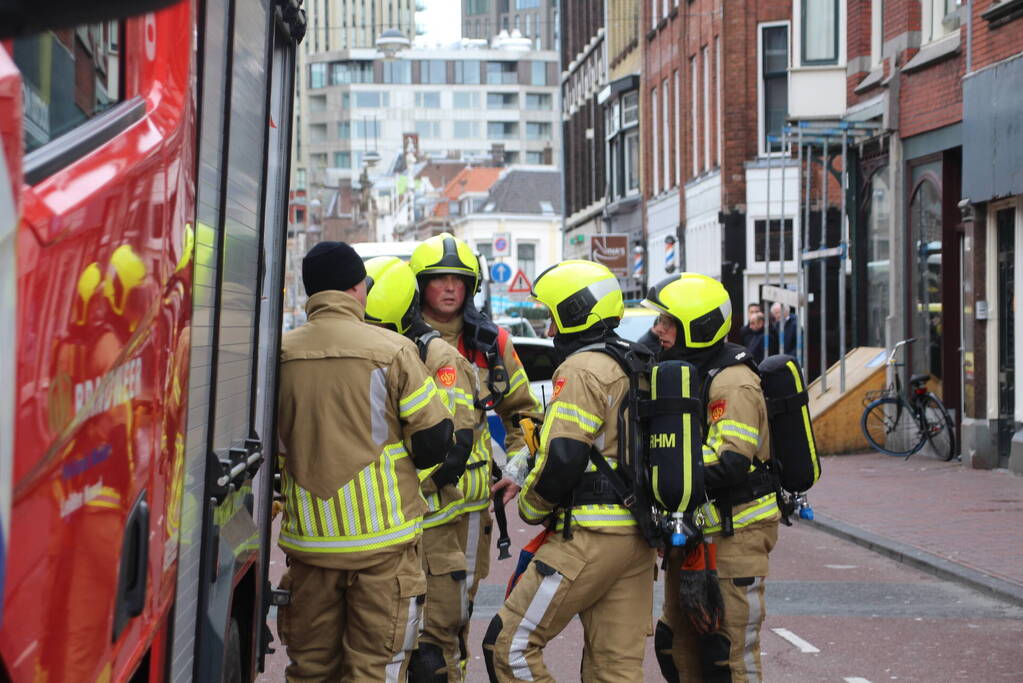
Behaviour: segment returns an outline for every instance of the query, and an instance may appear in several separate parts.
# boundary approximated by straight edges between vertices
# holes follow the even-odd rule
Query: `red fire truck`
[[[293,87],[297,44],[306,27],[299,0],[59,0],[48,2],[13,1],[0,6],[0,522],[0,678],[17,681],[252,680],[271,640],[264,622],[274,594],[267,581],[277,356],[280,336]]]

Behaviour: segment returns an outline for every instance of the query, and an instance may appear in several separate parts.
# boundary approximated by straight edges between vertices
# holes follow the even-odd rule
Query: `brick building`
[[[961,51],[965,74],[962,81],[962,170],[961,215],[963,356],[962,371],[964,377],[962,435],[963,459],[978,467],[1007,467],[1020,474],[1023,470],[1023,388],[1018,381],[1017,360],[1023,358],[1023,316],[1017,316],[1015,303],[1023,293],[1023,278],[1016,278],[1023,256],[1023,114],[1023,1],[1003,0],[999,2],[975,2],[964,7],[962,36]]]
[[[651,276],[669,272],[670,236],[679,240],[679,267],[720,278],[732,296],[734,311],[743,311],[747,301],[757,300],[764,264],[757,265],[756,234],[765,232],[764,171],[769,154],[781,151],[768,147],[767,136],[780,134],[788,113],[788,79],[791,3],[786,0],[723,2],[719,0],[697,0],[681,3],[671,0],[644,1],[642,24],[644,35],[643,108],[644,192],[650,255],[661,254],[659,274],[651,256]],[[791,214],[795,218],[795,170],[789,173]],[[770,213],[777,218],[783,208],[779,202]],[[773,158],[776,174],[782,160]]]

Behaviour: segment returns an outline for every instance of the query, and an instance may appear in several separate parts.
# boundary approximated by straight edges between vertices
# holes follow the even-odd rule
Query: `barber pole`
[[[632,277],[638,279],[643,279],[645,268],[645,256],[643,248],[641,246],[637,246],[634,250],[633,264],[632,269]]]
[[[676,266],[676,245],[677,239],[673,236],[670,235],[665,237],[665,260],[664,264],[666,273],[674,273]]]

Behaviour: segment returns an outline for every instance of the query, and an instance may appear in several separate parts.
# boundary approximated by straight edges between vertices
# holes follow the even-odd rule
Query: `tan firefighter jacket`
[[[279,543],[286,552],[312,565],[350,570],[378,562],[380,551],[393,552],[418,539],[426,506],[420,492],[416,468],[405,445],[415,433],[451,419],[436,386],[420,360],[415,344],[401,335],[365,324],[363,305],[344,291],[321,291],[307,301],[308,323],[282,336],[278,421],[283,463],[282,483],[285,505]]]
[[[455,432],[462,430],[471,430],[475,432],[481,419],[482,412],[475,407],[478,379],[468,360],[461,356],[454,347],[440,338],[435,338],[427,347],[426,366],[440,393],[441,398],[451,413]],[[443,525],[457,518],[463,511],[463,492],[458,484],[445,485],[439,492],[430,477],[437,467],[433,467],[419,472],[423,494],[429,510],[424,520],[423,528],[431,528]]]
[[[607,354],[595,351],[583,351],[571,355],[555,371],[553,396],[545,414],[536,461],[517,498],[521,519],[530,524],[540,524],[556,509],[584,472],[596,472],[597,468],[589,458],[571,472],[565,472],[563,465],[550,463],[549,457],[551,441],[561,438],[572,439],[585,445],[587,454],[591,446],[597,449],[613,468],[617,468],[619,430],[618,411],[629,390],[629,380],[617,361]],[[616,503],[573,506],[571,517],[573,524],[604,532],[617,533],[639,533],[635,518],[627,508]],[[560,509],[553,519],[552,528],[562,529],[564,516]],[[549,500],[537,490],[557,491],[559,500]]]
[[[504,343],[502,358],[508,375],[509,390],[494,410],[501,418],[506,430],[506,451],[510,456],[525,446],[521,430],[512,420],[519,412],[542,412],[542,406],[530,387],[528,378],[511,341],[507,337]],[[490,434],[485,415],[481,411],[472,451],[466,473],[460,480],[464,498],[462,511],[469,512],[489,507],[491,463],[493,459]],[[490,374],[484,357],[481,353],[468,354],[462,341],[463,319],[458,317],[446,323],[432,319],[424,313],[424,320],[441,334],[444,340],[469,359],[475,367],[479,379],[478,387],[481,395],[488,394],[487,380]]]

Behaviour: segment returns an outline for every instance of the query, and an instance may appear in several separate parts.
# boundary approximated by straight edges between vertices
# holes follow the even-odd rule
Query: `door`
[[[998,313],[998,417],[997,446],[1000,467],[1007,467],[1014,430],[1015,394],[1014,367],[1015,363],[1015,324],[1014,320],[1015,302],[1015,242],[1014,238],[1015,208],[1009,207],[996,211],[995,216],[995,226],[997,243]]]

